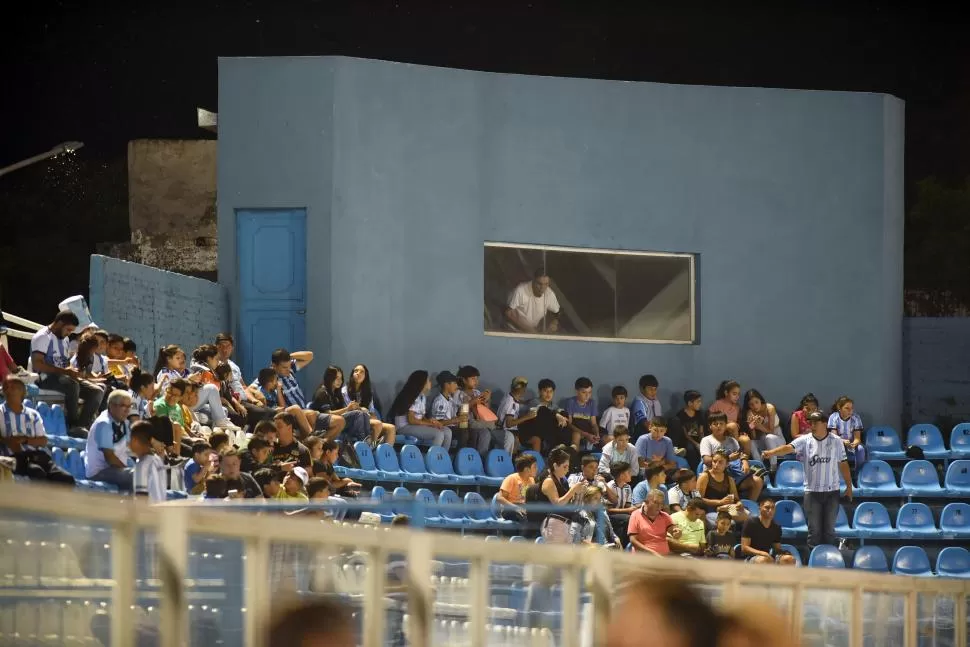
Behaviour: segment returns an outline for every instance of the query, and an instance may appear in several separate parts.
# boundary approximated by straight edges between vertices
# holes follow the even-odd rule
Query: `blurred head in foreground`
[[[316,600],[281,609],[273,614],[269,634],[268,647],[355,647],[357,643],[355,623],[348,608],[336,600]]]

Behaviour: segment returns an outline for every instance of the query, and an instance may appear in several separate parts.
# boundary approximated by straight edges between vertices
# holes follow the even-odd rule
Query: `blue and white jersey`
[[[637,437],[646,433],[645,429],[640,427],[643,425],[649,426],[649,423],[653,418],[662,416],[662,408],[660,402],[656,399],[650,400],[641,394],[638,394],[633,403],[630,413],[632,420],[632,427],[630,430],[632,436]]]
[[[847,420],[842,419],[838,412],[833,412],[830,416],[827,423],[827,429],[835,432],[842,440],[853,441],[856,430],[861,432],[864,428],[860,417],[855,413]]]
[[[32,336],[30,350],[31,354],[38,352],[44,355],[46,363],[61,368],[69,368],[69,359],[71,354],[70,343],[67,337],[59,338],[52,332],[49,326],[46,326],[38,331]]]
[[[158,391],[160,394],[164,394],[165,390],[170,382],[176,379],[182,379],[187,378],[188,373],[165,367],[163,367],[158,373],[156,377],[156,383],[158,386]]]
[[[129,461],[130,424],[128,420],[117,422],[110,417],[109,411],[104,411],[96,419],[90,429],[86,444],[84,460],[86,477],[89,479],[110,466],[104,456],[103,450],[112,450],[122,464],[127,465]]]
[[[422,392],[415,400],[409,409],[409,412],[413,413],[415,418],[420,420],[425,418],[427,410],[426,396]],[[394,425],[399,428],[409,425],[407,415],[400,415],[395,417]]]
[[[129,415],[129,417],[136,416],[142,420],[149,420],[148,400],[129,390],[129,393],[132,399],[132,403]]]
[[[831,492],[840,490],[840,463],[847,460],[844,444],[839,436],[829,433],[823,440],[819,441],[811,434],[800,435],[790,443],[796,449],[797,457],[803,463],[805,475],[804,484],[806,492]]]
[[[159,503],[167,501],[167,476],[168,468],[159,456],[151,453],[138,459],[133,471],[133,488],[136,496],[148,496],[151,503]]]
[[[95,353],[86,367],[82,367],[78,366],[77,354],[72,355],[70,359],[70,366],[82,372],[86,371],[95,375],[108,373],[108,360],[106,356]]]
[[[0,434],[5,438],[22,437],[31,438],[46,437],[46,431],[40,414],[34,409],[23,407],[22,412],[18,413],[9,408],[6,402],[0,405]],[[0,455],[12,455],[8,447],[2,446],[0,450]],[[34,451],[37,449],[23,446],[23,451]]]
[[[289,375],[285,376],[278,373],[278,379],[282,388],[285,406],[297,405],[302,409],[307,409],[307,401],[297,380],[296,374],[298,367],[296,360],[291,360],[291,371]]]
[[[510,431],[516,431],[518,426],[506,426],[506,422],[508,418],[519,418],[521,409],[523,405],[515,400],[511,394],[506,394],[501,401],[496,413],[500,425]]]
[[[443,393],[439,393],[432,403],[431,415],[432,419],[442,421],[451,420],[457,417],[458,407],[453,399],[446,397]]]

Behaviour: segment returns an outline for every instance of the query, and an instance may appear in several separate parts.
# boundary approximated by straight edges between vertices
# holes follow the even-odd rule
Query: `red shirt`
[[[6,348],[0,345],[0,383],[1,385],[9,374],[17,370],[16,364],[8,352]]]
[[[667,530],[673,523],[671,517],[661,510],[652,522],[643,512],[642,507],[631,513],[628,528],[628,535],[636,537],[641,544],[661,555],[669,555],[669,549],[667,541]]]

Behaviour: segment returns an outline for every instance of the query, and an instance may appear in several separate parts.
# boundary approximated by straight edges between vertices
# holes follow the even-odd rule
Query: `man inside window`
[[[559,327],[558,316],[561,309],[558,300],[550,285],[551,281],[544,268],[539,268],[535,271],[533,280],[521,283],[513,290],[504,314],[509,325],[516,331],[533,334],[557,332]]]

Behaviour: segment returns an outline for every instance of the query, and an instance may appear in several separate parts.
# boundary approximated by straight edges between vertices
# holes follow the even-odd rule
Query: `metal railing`
[[[202,503],[154,506],[130,498],[81,493],[34,484],[0,484],[0,532],[3,566],[0,571],[0,595],[6,603],[65,605],[79,598],[108,598],[99,604],[108,610],[112,645],[134,645],[137,608],[159,609],[162,645],[182,647],[197,628],[194,613],[234,604],[232,621],[242,629],[222,644],[265,645],[267,619],[283,591],[306,595],[337,593],[359,608],[363,646],[375,647],[406,639],[409,645],[427,647],[437,635],[435,616],[459,617],[458,629],[472,647],[486,645],[495,636],[493,624],[507,622],[541,640],[552,631],[562,647],[597,644],[608,621],[612,593],[620,579],[634,573],[656,573],[688,579],[716,600],[763,594],[786,612],[793,636],[817,637],[821,644],[863,647],[864,643],[916,647],[927,634],[939,639],[930,644],[966,646],[969,581],[932,578],[908,578],[857,571],[759,566],[730,561],[654,557],[562,545],[487,541],[454,533],[382,527],[363,528],[305,518],[217,509]],[[61,559],[72,538],[90,532],[103,562],[77,574],[61,569],[45,579],[45,560]],[[496,596],[554,582],[550,605],[527,618],[529,604],[510,603],[503,607]],[[326,571],[332,582],[283,585],[279,568],[290,569],[290,561],[276,562],[282,548],[292,547],[296,563],[311,569],[313,578]],[[236,546],[211,555],[204,572],[194,566],[202,539],[212,546]],[[347,573],[347,556],[360,558],[352,586],[332,584],[336,573]],[[523,582],[502,593],[495,585],[510,564]],[[12,634],[17,613],[0,614],[0,634]],[[36,523],[48,523],[55,534],[38,542]],[[388,585],[388,563],[401,564],[396,586]],[[146,550],[157,555],[158,572],[143,568]],[[461,565],[463,577],[443,579],[456,564]],[[391,624],[398,638],[388,638]],[[192,644],[206,644],[193,634]]]

